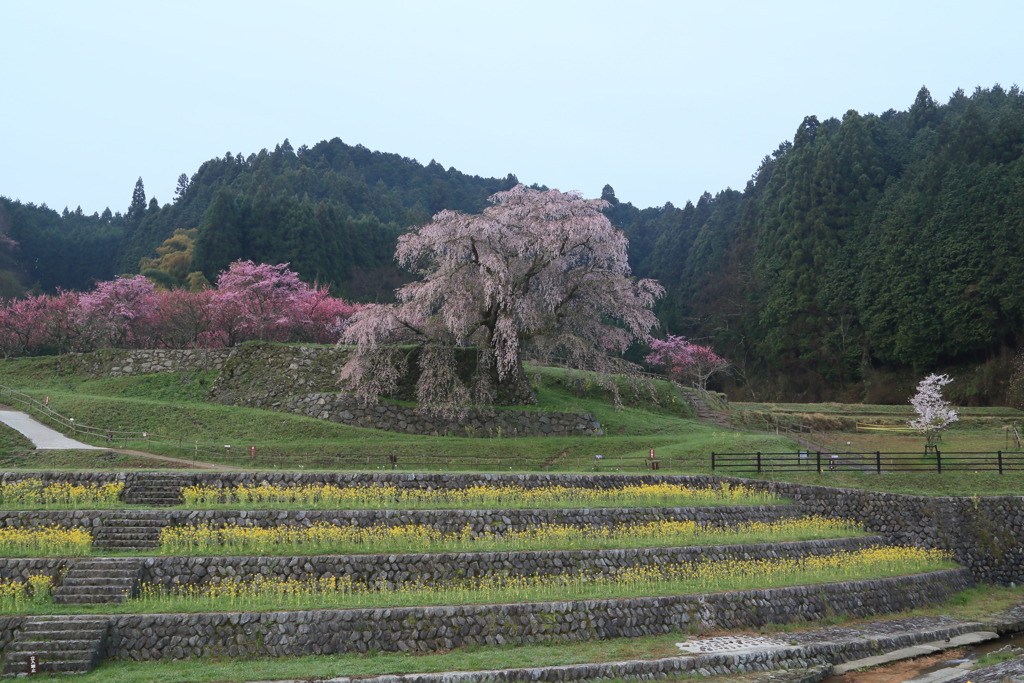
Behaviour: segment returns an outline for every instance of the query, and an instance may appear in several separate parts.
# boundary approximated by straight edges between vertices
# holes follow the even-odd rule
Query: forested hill
[[[167,286],[182,285],[189,271],[201,271],[210,281],[233,260],[244,259],[270,263],[287,262],[307,280],[333,284],[340,294],[363,299],[389,295],[398,275],[393,260],[396,237],[412,225],[424,223],[437,211],[446,208],[478,213],[486,204],[487,197],[519,182],[512,175],[500,180],[467,175],[432,162],[425,166],[409,158],[369,150],[334,139],[294,150],[287,140],[273,149],[246,156],[229,154],[206,162],[191,177],[181,174],[173,202],[161,205],[155,197],[147,199],[141,178],[124,213],[84,216],[80,210],[57,212],[0,198],[0,236],[7,235],[7,243],[0,241],[0,297],[16,295],[33,286],[48,292],[57,288],[88,289],[95,281],[110,279],[116,274],[144,272]]]
[[[793,139],[765,158],[744,190],[706,194],[694,205],[641,210],[617,202],[610,187],[604,189],[615,220],[628,234],[635,273],[660,280],[669,290],[658,315],[668,332],[704,339],[736,364],[740,381],[745,375],[758,398],[881,400],[902,402],[920,374],[942,368],[958,376],[955,390],[964,401],[999,401],[1003,393],[1010,359],[1024,339],[1024,96],[1016,86],[1008,91],[998,86],[966,96],[961,90],[939,105],[923,87],[909,110],[862,115],[852,109],[840,120],[805,117]]]
[[[660,279],[669,292],[658,308],[664,331],[708,343],[736,364],[727,386],[735,397],[904,402],[917,378],[933,369],[951,371],[958,379],[951,388],[960,401],[1001,401],[1009,363],[1024,339],[1024,95],[997,86],[967,95],[959,91],[941,105],[923,87],[908,110],[863,115],[851,110],[841,120],[806,117],[793,137],[764,159],[745,188],[704,195],[693,205],[640,209],[617,199],[611,187],[604,188],[612,222],[627,232],[635,275]],[[85,216],[79,211],[57,212],[0,198],[0,297],[16,296],[31,287],[81,289],[120,273],[144,272],[168,286],[187,284],[191,270],[210,278],[238,258],[274,263],[287,262],[307,280],[333,284],[338,294],[365,300],[386,296],[400,280],[392,259],[397,235],[443,208],[479,212],[490,194],[514,186],[516,177],[490,180],[333,140],[293,151],[288,142],[245,158],[230,154],[206,162],[190,177],[183,173],[171,204],[148,198],[140,181],[126,213]]]

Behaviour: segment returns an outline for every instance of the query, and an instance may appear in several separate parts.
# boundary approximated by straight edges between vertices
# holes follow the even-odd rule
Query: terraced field
[[[115,671],[120,662],[267,658],[352,653],[431,653],[494,645],[520,646],[686,635],[832,617],[885,614],[943,599],[971,584],[970,574],[941,552],[891,545],[854,522],[804,514],[801,507],[765,489],[748,488],[705,477],[652,477],[560,475],[86,473],[76,474],[4,474],[3,503],[0,526],[11,532],[0,563],[5,584],[0,625],[5,674],[25,672],[29,654],[42,672]],[[87,534],[89,545],[76,551],[33,544],[33,532]],[[12,490],[45,492],[60,489],[64,501],[15,499]],[[737,672],[765,669],[788,664],[765,661],[737,663]],[[105,507],[88,510],[90,490]],[[678,666],[701,666],[698,656]],[[111,487],[121,487],[112,502]]]

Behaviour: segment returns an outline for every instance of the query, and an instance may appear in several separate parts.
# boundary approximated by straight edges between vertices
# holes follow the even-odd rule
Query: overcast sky
[[[125,211],[137,177],[143,177],[148,196],[170,202],[178,175],[228,151],[247,155],[289,139],[295,148],[333,138],[483,176],[515,175],[522,181],[598,196],[608,182],[621,200],[643,207],[696,200],[702,192],[743,187],[763,157],[792,136],[804,116],[840,117],[851,108],[863,113],[909,108],[922,84],[942,103],[956,90],[1024,83],[1024,4],[1020,0],[835,2],[634,0],[402,1],[395,0],[221,1],[0,0],[0,151],[0,195],[55,208]]]

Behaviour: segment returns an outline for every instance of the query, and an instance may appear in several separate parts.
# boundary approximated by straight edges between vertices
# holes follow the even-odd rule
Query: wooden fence
[[[750,472],[762,473],[767,472],[806,471],[827,472],[831,471],[894,472],[994,471],[1000,474],[1024,470],[1024,454],[1020,451],[996,451],[992,452],[976,451],[941,451],[937,449],[929,452],[870,452],[860,453],[819,451],[735,453],[711,453],[711,471]]]

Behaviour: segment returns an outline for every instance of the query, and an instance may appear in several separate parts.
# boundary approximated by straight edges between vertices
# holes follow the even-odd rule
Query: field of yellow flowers
[[[613,598],[731,590],[864,579],[925,572],[954,566],[947,554],[914,548],[887,546],[794,559],[711,561],[662,565],[640,564],[610,572],[571,571],[562,575],[524,576],[502,572],[431,582],[413,577],[399,584],[366,584],[347,576],[327,576],[300,581],[245,575],[209,584],[181,584],[172,589],[144,586],[140,595],[113,611],[191,611],[301,609]],[[470,528],[445,533],[423,524],[361,526],[319,523],[306,527],[287,525],[267,527],[201,524],[163,528],[156,554],[187,555],[277,555],[574,550],[784,542],[864,535],[864,530],[849,520],[813,516],[768,522],[750,522],[725,528],[674,519],[615,525],[546,524],[498,533]],[[606,488],[498,485],[426,490],[383,485],[246,486],[223,489],[195,485],[183,490],[186,508],[413,509],[481,509],[609,507],[679,507],[721,505],[765,505],[785,502],[771,495],[739,485],[697,487],[660,483]],[[0,485],[0,507],[98,508],[118,506],[122,485],[43,484],[39,479]],[[0,557],[68,557],[92,554],[92,537],[87,530],[52,526],[0,529]],[[37,611],[51,605],[52,580],[44,576],[32,576],[26,581],[0,581],[0,613]]]
[[[30,575],[26,581],[7,579],[0,580],[0,613],[6,613],[15,612],[29,605],[41,606],[50,603],[53,586],[53,579],[45,575]]]
[[[137,611],[196,611],[335,608],[580,600],[712,592],[875,578],[939,570],[955,566],[946,552],[901,546],[883,546],[794,559],[738,560],[635,566],[610,574],[567,573],[560,575],[528,576],[493,574],[469,578],[453,578],[442,583],[428,584],[415,580],[393,585],[361,583],[345,576],[298,580],[269,577],[235,578],[212,584],[185,584],[168,589],[146,584],[130,609]]]
[[[121,506],[120,496],[124,488],[124,483],[88,484],[76,484],[68,482],[45,484],[39,479],[26,479],[0,484],[0,509],[103,509]]]
[[[0,528],[0,557],[64,557],[89,555],[94,537],[84,529],[62,527],[54,525],[24,528]]]
[[[407,489],[388,484],[341,486],[326,484],[281,486],[264,484],[222,488],[200,485],[183,488],[184,506],[193,509],[237,508],[256,509],[279,508],[314,509],[498,509],[604,507],[702,506],[727,505],[764,505],[786,502],[773,495],[744,486],[725,483],[719,486],[695,487],[667,483],[643,484],[609,488],[587,488],[558,485],[527,487],[513,485],[489,486],[480,485],[455,489]]]
[[[861,526],[849,521],[818,516],[769,522],[749,522],[730,527],[715,527],[688,520],[661,520],[643,523],[595,526],[544,524],[522,530],[474,533],[468,526],[457,532],[443,532],[426,525],[376,525],[368,527],[345,526],[318,523],[305,527],[286,525],[267,527],[204,524],[166,527],[161,532],[158,552],[171,555],[277,555],[511,551],[657,547],[798,541],[863,535]]]

